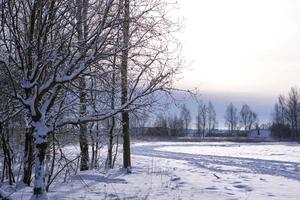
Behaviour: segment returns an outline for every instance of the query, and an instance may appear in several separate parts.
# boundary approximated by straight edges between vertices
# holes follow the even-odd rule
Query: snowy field
[[[121,170],[116,169],[109,171],[90,171],[78,174],[66,183],[59,183],[52,187],[49,193],[50,199],[88,199],[92,200],[111,199],[127,199],[176,200],[182,199],[185,200],[212,200],[221,199],[232,200],[236,199],[259,200],[273,199],[282,200],[292,199],[296,200],[300,200],[300,144],[296,143],[232,143],[228,142],[216,143],[198,143],[192,142],[188,143],[178,142],[138,142],[132,145],[132,151],[133,155],[132,160],[133,169],[131,174],[126,174]],[[28,199],[30,196],[31,188],[25,188],[11,195],[15,199]]]

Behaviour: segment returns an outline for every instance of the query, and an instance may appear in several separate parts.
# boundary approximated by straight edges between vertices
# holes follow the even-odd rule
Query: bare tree
[[[283,129],[285,130],[290,129],[291,133],[293,137],[299,137],[300,115],[300,93],[298,88],[296,87],[292,87],[287,97],[280,95],[277,102],[274,107],[273,119],[273,123],[272,130],[276,132],[276,129],[281,129],[279,130],[280,134],[278,135],[282,135],[281,133]]]
[[[241,126],[242,127],[243,127],[245,131],[250,131],[253,127],[254,129],[255,122],[256,124],[258,120],[257,115],[257,114],[253,112],[247,104],[244,104],[241,109],[239,115]]]
[[[130,34],[129,36],[130,20],[130,1],[128,0],[124,0],[124,3],[122,0],[121,8],[123,12],[123,26],[122,30],[123,36],[123,46],[121,64],[121,88],[122,92],[121,101],[122,105],[126,104],[128,100],[128,64],[129,46],[129,42]],[[131,160],[130,145],[129,124],[129,114],[127,109],[123,109],[122,112],[122,121],[123,143],[123,166],[129,173],[131,170]]]
[[[121,64],[120,68],[121,72],[121,102],[123,106],[125,102],[132,101],[136,101],[122,110],[123,126],[123,167],[129,169],[131,165],[130,160],[130,146],[128,128],[129,130],[129,116],[128,112],[149,106],[156,103],[155,91],[169,91],[172,89],[173,77],[178,71],[178,58],[171,51],[176,52],[176,49],[170,50],[177,47],[177,43],[172,34],[176,28],[176,24],[169,20],[167,8],[168,3],[160,0],[149,0],[145,1],[137,0],[121,0],[122,20],[122,47]]]
[[[34,193],[32,199],[46,199],[45,184],[45,175],[44,164],[47,146],[47,136],[54,130],[53,121],[58,111],[58,106],[59,96],[63,96],[62,90],[64,86],[73,82],[86,71],[88,66],[99,59],[108,56],[111,46],[107,46],[107,39],[112,25],[116,18],[108,18],[107,13],[111,12],[112,3],[108,1],[100,5],[103,7],[106,14],[90,13],[90,20],[102,21],[101,24],[90,29],[88,38],[84,46],[83,50],[78,47],[78,39],[75,34],[76,27],[73,22],[76,21],[73,14],[76,13],[76,6],[68,1],[43,1],[37,0],[24,2],[24,1],[17,0],[15,1],[5,1],[2,5],[2,29],[0,34],[1,52],[0,62],[13,85],[13,90],[14,98],[18,100],[24,106],[27,115],[28,123],[33,128],[33,132],[35,148],[35,172]]]
[[[216,128],[217,124],[216,114],[213,104],[212,105],[211,101],[209,101],[207,109],[207,116],[208,114],[207,119],[208,128],[208,132],[210,135],[215,128]]]
[[[171,133],[171,135],[176,136],[180,136],[182,134],[184,127],[184,123],[182,119],[175,114],[173,116],[169,116],[168,119],[168,125],[170,129]]]
[[[190,123],[191,123],[191,115],[189,109],[187,108],[185,104],[184,103],[181,107],[180,116],[184,124],[184,129],[186,137],[187,136]]]
[[[286,97],[282,95],[281,94],[278,98],[278,102],[276,102],[274,106],[273,119],[273,123],[270,127],[270,129],[272,132],[273,136],[278,137],[290,137],[291,128],[288,116],[288,110],[286,102],[287,102]]]
[[[237,130],[238,126],[238,112],[236,107],[231,103],[230,103],[226,109],[225,118],[225,122],[228,127],[229,132],[232,134]]]
[[[168,128],[168,121],[166,117],[161,113],[159,114],[158,114],[154,123],[155,128],[156,127],[163,128],[165,129]]]
[[[111,168],[113,168],[114,163],[113,160],[113,146],[114,136],[116,125],[116,118],[117,117],[113,116],[109,119],[110,130],[109,128],[108,139],[108,149],[107,158],[106,167]],[[116,69],[117,55],[117,51],[113,57],[112,66],[112,67],[111,84],[111,91],[110,98],[111,103],[110,105],[112,110],[116,109],[115,108],[116,88],[116,77],[117,73]]]
[[[0,108],[0,146],[3,152],[3,156],[4,158],[1,167],[3,168],[2,171],[1,182],[2,184],[7,176],[9,184],[11,185],[16,182],[15,181],[13,163],[13,157],[14,157],[12,148],[11,143],[11,137],[9,127],[10,124],[14,122],[11,121],[16,118],[16,116],[20,114],[22,110],[21,109],[19,104],[14,99],[10,97],[9,92],[10,84],[7,79],[6,79],[0,74],[0,78],[1,82],[0,89],[2,94],[0,96],[0,103],[1,101]]]
[[[198,134],[203,137],[205,136],[205,132],[207,127],[208,115],[208,109],[206,105],[202,102],[198,105],[198,112],[196,118],[196,122],[197,126]]]
[[[88,8],[89,0],[76,0],[76,26],[78,41],[79,50],[80,56],[85,57],[86,52],[85,51],[85,46],[88,41],[88,20],[87,22]],[[87,123],[80,123],[79,137],[79,141],[81,154],[80,169],[81,171],[88,170],[89,168],[89,148],[87,136],[88,134]],[[86,83],[85,76],[81,76],[79,79],[80,95],[79,93],[80,105],[80,113],[81,117],[85,116],[87,111],[87,105]],[[87,68],[88,67],[83,65],[87,64],[82,61],[80,64],[81,65],[85,68]]]
[[[298,88],[294,87],[292,87],[288,95],[288,98],[286,103],[287,109],[288,119],[295,136],[299,136],[299,129],[300,107],[300,93]]]
[[[1,93],[0,98],[0,117],[1,139],[4,156],[5,158],[3,168],[9,171],[9,178],[10,178],[9,182],[12,183],[12,178],[13,178],[12,174],[13,170],[11,164],[12,159],[11,158],[16,155],[9,155],[13,153],[11,148],[8,134],[9,130],[8,125],[16,123],[20,128],[20,124],[24,124],[25,131],[25,139],[23,159],[23,175],[22,179],[23,183],[29,186],[31,182],[32,169],[33,163],[33,142],[32,129],[29,124],[25,125],[25,120],[22,119],[23,112],[21,112],[23,109],[18,101],[16,101],[11,94],[12,89],[13,91],[13,86],[10,82],[8,77],[5,75],[5,71],[0,70],[0,83],[1,81],[0,89]],[[19,116],[16,119],[16,114]],[[17,128],[14,124],[13,127]],[[10,151],[5,151],[5,149],[8,150]],[[2,176],[3,181],[4,176]],[[18,110],[18,113],[15,111]]]
[[[90,128],[90,134],[95,127],[94,123],[124,114],[122,124],[126,130],[129,126],[127,113],[151,105],[156,101],[155,92],[172,90],[173,78],[178,71],[177,56],[172,56],[170,45],[172,23],[168,21],[164,3],[160,1],[150,1],[146,4],[142,1],[135,1],[134,6],[129,7],[129,0],[121,1],[108,0],[89,3],[83,0],[71,1],[65,0],[55,1],[37,0],[29,1],[13,0],[15,1],[1,1],[0,54],[1,71],[11,84],[10,94],[24,109],[24,120],[32,132],[35,154],[34,167],[34,185],[32,199],[46,199],[45,174],[45,159],[49,144],[48,137],[55,138],[55,131],[67,125],[75,125],[80,128],[81,158],[81,169],[84,170],[88,168],[87,124]],[[116,91],[115,105],[111,106],[111,98],[107,98],[111,92],[111,83],[107,77],[111,75],[113,70],[116,75],[121,74],[119,83],[117,77],[115,85],[120,85],[121,90]],[[128,134],[125,138],[126,169],[130,169],[130,143]],[[107,67],[108,61],[116,55],[117,62],[115,68]],[[92,79],[97,79],[97,83],[92,88]],[[95,98],[90,97],[95,93],[100,94]],[[50,147],[56,148],[57,144],[52,143]],[[119,32],[123,33],[120,37]]]
[[[284,124],[284,118],[281,111],[280,105],[277,103],[275,103],[274,108],[274,112],[272,113],[273,117],[273,122],[276,124]]]

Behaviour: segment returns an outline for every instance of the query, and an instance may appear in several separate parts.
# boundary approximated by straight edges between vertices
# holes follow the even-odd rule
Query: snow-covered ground
[[[300,200],[300,144],[296,143],[231,143],[227,142],[217,143],[198,143],[192,142],[188,143],[178,142],[138,142],[132,145],[132,151],[133,155],[132,160],[133,169],[131,174],[126,174],[122,170],[116,169],[106,172],[94,171],[90,171],[78,174],[66,183],[59,183],[52,187],[49,193],[50,199],[101,199],[126,199],[177,200],[182,199],[186,200],[237,199],[259,200],[272,199],[284,200],[291,199]],[[25,188],[11,195],[15,199],[28,199],[30,196],[31,188]]]

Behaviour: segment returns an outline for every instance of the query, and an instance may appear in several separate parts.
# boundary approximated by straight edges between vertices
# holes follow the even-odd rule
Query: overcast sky
[[[179,0],[179,15],[184,17],[184,27],[180,36],[183,47],[183,55],[189,67],[184,71],[182,80],[178,82],[179,87],[190,88],[197,87],[205,99],[212,99],[217,104],[220,120],[224,115],[224,105],[232,101],[240,104],[248,102],[253,107],[261,114],[262,121],[269,120],[271,110],[275,100],[280,93],[286,93],[291,86],[300,85],[300,1],[296,0]]]

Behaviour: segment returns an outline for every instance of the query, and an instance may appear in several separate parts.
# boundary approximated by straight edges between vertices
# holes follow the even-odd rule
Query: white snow
[[[67,182],[63,183],[62,180],[51,188],[49,194],[49,199],[88,199],[92,200],[107,199],[124,199],[177,200],[181,199],[186,200],[193,200],[206,199],[204,200],[233,199],[263,200],[267,199],[288,200],[299,200],[300,194],[300,163],[299,156],[300,144],[294,143],[231,143],[227,142],[219,143],[208,143],[144,142],[139,142],[132,145],[132,164],[133,166],[131,174],[127,174],[117,166],[116,169],[108,171],[89,171],[80,173]],[[25,188],[15,193],[11,196],[14,199],[26,199],[30,198],[31,188]],[[74,147],[68,146],[65,150],[65,152],[69,151],[74,157],[78,150]],[[119,162],[123,155],[119,155]],[[101,154],[105,157],[105,152]]]
[[[297,143],[264,143],[250,144],[244,145],[246,144],[228,143],[200,143],[196,144],[186,144],[171,146],[165,146],[160,148],[156,148],[155,150],[181,153],[193,154],[208,155],[220,156],[245,158],[262,159],[266,160],[287,161],[295,162],[300,163],[300,145]]]

